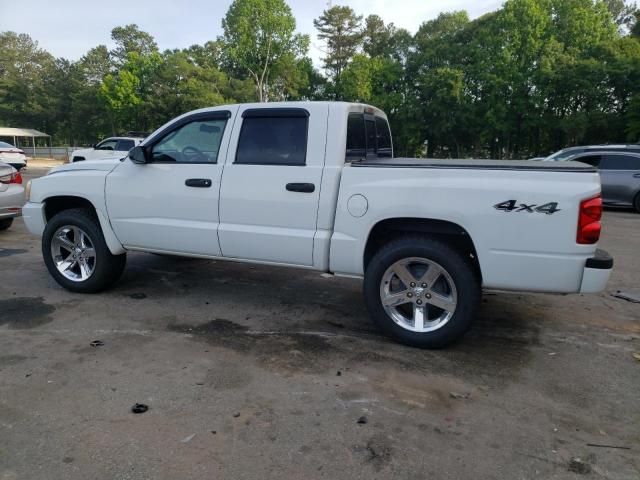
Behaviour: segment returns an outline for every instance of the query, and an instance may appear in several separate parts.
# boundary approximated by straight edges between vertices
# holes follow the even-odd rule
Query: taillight
[[[580,204],[579,216],[577,234],[577,244],[594,244],[598,242],[601,233],[602,203],[602,199],[600,193],[597,196],[583,201]]]
[[[2,176],[0,176],[0,183],[9,184],[22,184],[23,182],[22,176],[19,172],[14,170],[12,173]]]

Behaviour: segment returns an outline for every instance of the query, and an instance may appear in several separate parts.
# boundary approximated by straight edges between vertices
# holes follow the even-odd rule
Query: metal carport
[[[48,138],[49,140],[48,145],[51,158],[51,151],[52,147],[51,140],[51,136],[47,134],[34,129],[15,128],[5,127],[0,127],[0,138],[9,137],[13,139],[13,145],[20,148],[16,140],[20,138],[31,138],[34,158],[36,155],[36,150],[35,138]],[[28,147],[28,140],[27,145]]]

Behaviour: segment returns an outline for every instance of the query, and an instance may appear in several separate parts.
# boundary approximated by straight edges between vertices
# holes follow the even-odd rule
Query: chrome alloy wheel
[[[84,281],[91,277],[95,269],[96,261],[96,255],[93,243],[89,236],[83,230],[76,226],[64,226],[56,230],[51,242],[51,255],[54,263],[58,271],[66,278],[72,281],[79,282]]]
[[[455,284],[449,273],[440,264],[425,258],[412,257],[397,261],[388,268],[382,277],[380,288],[380,298],[385,311],[394,322],[406,330],[422,333],[437,330],[446,324],[454,315],[457,304],[457,292]]]

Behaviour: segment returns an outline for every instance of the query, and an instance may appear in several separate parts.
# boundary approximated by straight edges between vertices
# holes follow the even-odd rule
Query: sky
[[[110,32],[113,27],[135,23],[143,30],[152,34],[161,50],[186,47],[215,39],[221,32],[221,21],[232,0],[100,0],[0,0],[0,31],[9,30],[28,34],[54,56],[77,60],[92,47],[101,44],[111,47]],[[466,9],[473,18],[500,7],[503,0],[334,0],[332,4],[349,5],[359,14],[366,16],[374,13],[380,15],[386,23],[391,22],[414,33],[422,22],[436,17],[440,12]],[[321,55],[312,20],[319,17],[328,4],[327,0],[287,0],[296,18],[298,31],[311,35],[310,56],[318,66]]]

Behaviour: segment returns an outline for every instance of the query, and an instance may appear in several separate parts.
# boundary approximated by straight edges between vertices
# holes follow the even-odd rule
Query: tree
[[[110,52],[117,67],[122,65],[127,61],[129,53],[136,53],[142,56],[146,56],[158,51],[157,45],[153,37],[148,33],[140,30],[136,24],[131,24],[121,27],[115,27],[111,32],[111,39],[116,43],[116,48]]]
[[[635,12],[637,11],[638,7],[636,3],[628,3],[624,0],[604,0],[605,3],[615,23],[620,29],[623,32],[630,30],[635,25]]]
[[[202,44],[158,53],[154,38],[131,24],[113,29],[114,50],[101,45],[92,48],[77,62],[54,58],[27,35],[8,32],[0,33],[0,125],[37,127],[52,134],[56,143],[89,144],[106,135],[128,129],[149,130],[186,111],[222,103],[262,100],[333,99],[371,103],[386,111],[392,128],[395,153],[409,157],[423,151],[427,142],[429,156],[521,158],[548,153],[568,145],[580,143],[607,143],[640,140],[640,27],[632,0],[506,0],[500,9],[472,20],[465,11],[446,12],[422,24],[414,36],[373,14],[364,19],[347,7],[333,7],[314,22],[327,48],[324,60],[327,75],[318,72],[306,54],[309,38],[295,33],[295,20],[283,0],[235,0],[225,19],[225,36]]]
[[[631,23],[630,32],[632,36],[640,38],[640,9],[639,9],[634,12],[634,18]]]
[[[363,39],[361,28],[362,16],[357,15],[349,6],[335,6],[323,12],[319,18],[314,20],[314,25],[318,32],[318,38],[326,42],[326,55],[323,60],[325,69],[334,83],[339,83],[341,74],[360,47]]]
[[[219,68],[222,62],[221,60],[223,47],[219,41],[209,41],[202,45],[193,45],[183,51],[187,56],[190,62],[202,68]]]
[[[127,60],[117,73],[105,75],[97,95],[104,103],[109,111],[112,127],[112,134],[116,134],[118,129],[133,130],[146,130],[151,126],[150,117],[150,112],[145,110],[144,105],[148,104],[153,94],[152,87],[154,77],[162,61],[160,54],[156,52],[149,55],[142,55],[136,52],[130,52],[127,56]]]
[[[385,25],[383,19],[377,15],[369,15],[365,20],[365,25],[362,33],[363,37],[363,51],[372,58],[380,56],[382,57],[391,56],[395,50],[393,42],[395,32],[395,28],[393,24]]]
[[[1,32],[0,37],[0,122],[5,125],[17,127],[40,128],[44,130],[51,113],[47,109],[47,93],[45,79],[52,75],[55,69],[55,61],[52,55],[40,48],[38,43],[25,34],[18,34],[14,32]]]
[[[627,139],[632,142],[636,142],[640,143],[640,94],[635,94],[631,100],[629,109],[626,115],[627,128],[626,131],[627,135]]]
[[[160,65],[151,80],[152,84],[150,90],[154,93],[149,97],[146,108],[151,118],[151,123],[157,125],[182,113],[199,108],[216,106],[229,101],[229,78],[217,68],[210,65],[200,65],[193,60],[193,46],[188,49],[181,51],[165,52]]]
[[[308,37],[295,33],[296,23],[289,6],[282,0],[234,0],[222,22],[224,33],[221,39],[224,54],[232,70],[248,72],[255,84],[258,101],[264,102],[269,100],[274,68],[283,70],[298,58],[305,55],[308,48]]]

